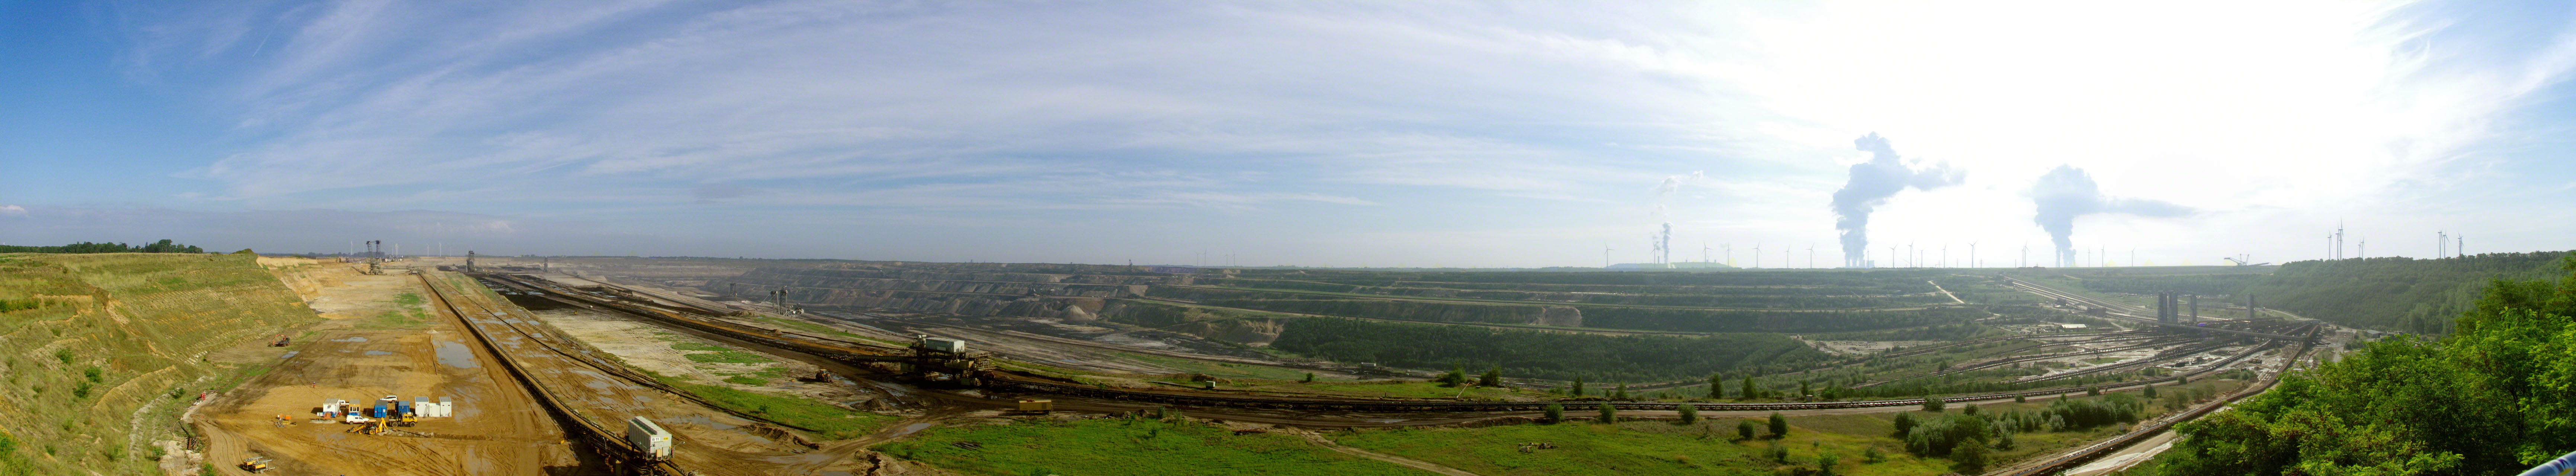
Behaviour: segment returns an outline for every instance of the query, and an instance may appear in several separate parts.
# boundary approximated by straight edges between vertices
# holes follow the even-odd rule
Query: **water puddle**
[[[364,352],[365,355],[393,355],[393,353],[388,351],[373,350],[369,350]]]
[[[894,436],[902,436],[911,434],[927,428],[934,425],[931,423],[923,422],[925,423],[915,423],[907,426],[902,430],[896,433]]]
[[[291,358],[299,354],[301,351],[289,351],[280,357],[280,359],[284,359]]]
[[[354,336],[338,339],[332,339],[332,341],[339,342],[367,342],[368,338],[361,336]]]
[[[436,343],[437,359],[443,364],[454,368],[469,369],[480,367],[470,349],[460,342],[440,341]]]

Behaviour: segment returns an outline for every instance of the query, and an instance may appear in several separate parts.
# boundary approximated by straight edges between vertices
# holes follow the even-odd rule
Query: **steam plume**
[[[2111,197],[2101,194],[2095,181],[2085,171],[2066,165],[2062,165],[2041,177],[2030,191],[2038,212],[2034,221],[2051,235],[2058,254],[2058,267],[2074,261],[2075,252],[2070,237],[2074,220],[2080,216],[2091,214],[2116,213],[2148,217],[2175,217],[2192,213],[2192,208],[2157,200]]]
[[[1834,194],[1832,205],[1837,216],[1836,227],[1841,233],[1840,239],[1848,266],[1859,266],[1868,243],[1866,231],[1870,212],[1907,187],[1926,190],[1957,184],[1963,179],[1963,172],[1951,168],[1945,163],[1932,164],[1918,169],[1903,163],[1885,138],[1873,133],[1855,140],[1857,150],[1872,152],[1872,160],[1851,166],[1849,182]]]

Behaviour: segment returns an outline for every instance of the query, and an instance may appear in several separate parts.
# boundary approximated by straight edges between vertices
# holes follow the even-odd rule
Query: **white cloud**
[[[123,20],[139,44],[128,63],[153,77],[211,78],[213,103],[236,117],[235,146],[191,174],[226,184],[215,198],[244,206],[523,208],[528,216],[613,212],[645,215],[756,207],[879,213],[925,222],[980,223],[994,212],[1107,212],[1130,223],[1160,220],[1159,211],[1507,205],[1546,212],[1407,210],[1462,221],[1545,223],[1550,233],[1501,233],[1532,249],[1635,235],[1661,220],[1676,222],[1678,240],[1832,242],[1827,200],[1859,134],[1881,132],[1911,157],[1950,162],[1969,172],[1964,186],[1902,197],[1873,217],[1872,231],[1895,240],[2012,242],[2040,236],[2022,191],[2046,169],[2067,163],[2092,171],[2105,191],[2232,214],[2348,207],[2406,184],[2459,180],[2460,149],[2499,137],[2497,119],[2576,69],[2576,42],[2564,36],[2515,58],[2448,58],[2445,26],[2389,4],[2349,2],[2113,3],[1322,3],[886,4],[779,0],[708,5],[648,2],[472,5],[408,2],[209,6],[197,11],[135,7]],[[1413,220],[1331,223],[1373,233],[1424,233]],[[1669,177],[1680,170],[1723,179],[1704,195],[1671,193],[1698,180]],[[1634,215],[1638,185],[1658,181],[1648,219]],[[2180,231],[2079,222],[2078,241],[2113,229]],[[1568,252],[1533,259],[1588,263],[1600,257]]]
[[[22,217],[27,216],[29,212],[21,206],[12,204],[0,204],[0,216],[13,216]]]

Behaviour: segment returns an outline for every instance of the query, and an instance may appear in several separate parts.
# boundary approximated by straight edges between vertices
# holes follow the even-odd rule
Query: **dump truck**
[[[642,457],[651,460],[667,460],[671,454],[672,439],[671,434],[644,417],[633,417],[628,420],[627,441]]]
[[[1052,408],[1052,400],[1044,399],[1022,399],[1017,402],[1018,404],[1016,412],[1026,414],[1043,414],[1050,413]]]
[[[247,458],[237,465],[241,470],[252,473],[263,473],[272,469],[271,458],[252,457],[254,458]]]

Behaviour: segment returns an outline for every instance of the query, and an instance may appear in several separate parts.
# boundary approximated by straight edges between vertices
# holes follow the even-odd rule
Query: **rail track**
[[[2024,466],[2004,469],[1988,473],[1983,476],[2034,476],[2055,474],[2080,467],[2111,452],[2124,448],[2170,429],[2175,425],[2199,418],[2244,398],[2262,393],[2278,383],[2279,377],[2275,375],[2247,388],[2181,414],[2169,416],[2138,427],[2132,431],[2060,456]],[[2315,336],[2324,329],[2321,325],[2310,324],[2298,350],[2291,355],[2287,362],[2295,362],[2313,349]]]
[[[500,314],[470,297],[425,274],[418,276],[430,293],[430,299],[457,317],[460,325],[494,356],[505,369],[537,398],[538,403],[561,422],[572,436],[590,445],[610,464],[612,473],[663,476],[692,476],[696,473],[685,471],[669,460],[654,461],[635,457],[641,453],[624,440],[623,427],[604,426],[570,404],[551,387],[528,370],[502,345],[498,343],[487,326],[504,323],[505,319],[477,319],[476,315],[489,318]]]

